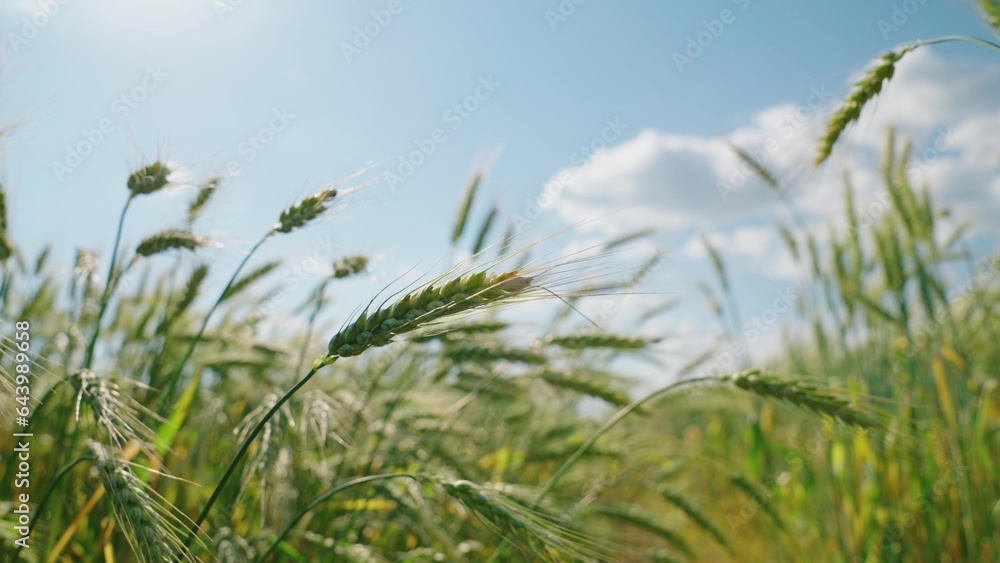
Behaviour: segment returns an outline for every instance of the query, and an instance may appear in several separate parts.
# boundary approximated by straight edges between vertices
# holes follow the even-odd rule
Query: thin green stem
[[[273,230],[266,234],[249,250],[233,273],[225,287],[220,294],[218,298],[206,314],[198,331],[192,340],[180,362],[169,379],[158,409],[158,415],[164,416],[164,410],[171,402],[184,367],[192,355],[197,345],[200,341],[214,313],[224,299],[240,273],[253,255],[274,232]]]
[[[104,290],[102,296],[98,313],[95,321],[92,335],[84,359],[83,369],[88,369],[91,367],[96,346],[100,332],[101,322],[108,305],[113,287],[117,283],[114,276],[117,256],[123,231],[124,221],[128,210],[134,197],[130,195],[122,209],[119,219],[114,243],[111,255],[109,261],[109,267]]]
[[[274,405],[270,408],[258,422],[243,442],[240,448],[231,461],[208,501],[197,518],[192,525],[191,529],[183,544],[185,548],[189,546],[201,525],[207,517],[212,507],[217,501],[223,490],[252,443],[261,432],[266,424],[291,397],[312,378],[325,363],[316,362],[309,372],[276,401]]]
[[[560,480],[596,443],[603,436],[628,415],[645,404],[657,399],[670,392],[687,385],[719,380],[719,378],[711,377],[700,377],[677,381],[629,404],[620,410],[592,434],[589,439],[580,446],[547,481],[528,507],[534,509],[541,503],[544,498]],[[488,563],[496,561],[508,543],[506,537],[493,553]]]
[[[257,563],[263,562],[277,547],[284,538],[298,523],[303,518],[314,509],[334,495],[352,487],[378,480],[388,480],[398,478],[408,478],[416,480],[420,479],[419,474],[405,473],[397,473],[395,474],[382,474],[372,475],[351,479],[335,486],[321,494],[308,505],[305,509],[289,522],[289,524],[280,532],[267,550],[260,556],[256,560]]]
[[[917,42],[917,46],[930,45],[951,42],[966,42],[975,44],[998,50],[1000,52],[1000,44],[995,43],[990,41],[974,37],[963,35],[950,35],[928,40],[922,40]]]

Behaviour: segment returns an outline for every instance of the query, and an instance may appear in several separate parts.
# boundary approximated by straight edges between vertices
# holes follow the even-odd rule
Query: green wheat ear
[[[1000,38],[1000,0],[978,0],[978,7],[984,20],[993,28],[995,34]]]
[[[353,255],[338,260],[333,264],[334,278],[341,279],[362,273],[367,268],[369,260],[366,256],[360,255]]]
[[[299,202],[291,206],[280,214],[279,220],[273,228],[272,232],[288,233],[295,229],[303,226],[315,219],[328,209],[329,205],[336,197],[338,193],[336,189],[326,188],[308,196]]]
[[[206,181],[199,190],[198,193],[189,205],[187,214],[185,220],[189,224],[195,221],[202,213],[210,200],[215,194],[221,182],[221,177],[215,176]]]
[[[728,377],[729,381],[740,388],[763,397],[781,400],[813,412],[831,417],[847,425],[863,429],[878,428],[882,425],[875,419],[851,404],[851,402],[809,383],[793,379],[763,374],[756,370],[751,370]]]
[[[884,83],[890,80],[894,75],[896,65],[905,54],[915,49],[917,45],[907,45],[898,50],[885,53],[876,62],[855,85],[854,89],[841,104],[828,122],[824,135],[819,140],[814,165],[819,167],[831,154],[834,146],[846,128],[858,119],[865,105],[880,93]]]
[[[170,229],[153,235],[147,238],[140,243],[136,249],[137,256],[147,257],[175,249],[181,249],[194,250],[206,246],[210,241],[205,237],[199,236],[194,234],[189,231],[185,231]]]
[[[169,183],[169,176],[173,171],[164,163],[157,161],[134,172],[130,175],[127,182],[127,186],[133,197],[139,195],[150,194],[158,191],[166,187]]]

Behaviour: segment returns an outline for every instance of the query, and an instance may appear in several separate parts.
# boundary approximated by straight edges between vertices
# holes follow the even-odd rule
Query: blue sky
[[[572,179],[530,228],[539,238],[578,220],[599,217],[578,232],[583,241],[648,226],[662,230],[655,240],[669,256],[648,290],[681,296],[688,305],[661,331],[702,337],[714,330],[691,283],[710,274],[695,239],[703,232],[716,242],[744,281],[739,291],[745,317],[771,302],[790,278],[770,227],[775,208],[762,187],[750,181],[733,202],[720,198],[715,179],[731,166],[718,148],[729,138],[751,148],[820,91],[830,100],[810,111],[774,164],[795,187],[810,225],[824,225],[834,197],[826,176],[803,168],[824,116],[846,92],[850,78],[877,54],[900,43],[952,33],[990,36],[969,5],[957,0],[938,2],[851,1],[834,3],[745,0],[682,3],[585,1],[499,2],[272,2],[224,0],[63,1],[51,16],[40,16],[46,1],[15,0],[0,5],[3,46],[2,119],[17,129],[3,144],[3,178],[12,200],[11,223],[19,244],[32,251],[55,243],[67,265],[77,244],[108,253],[118,211],[126,198],[125,179],[138,162],[161,156],[189,167],[194,179],[216,171],[237,170],[198,228],[221,241],[214,256],[228,265],[274,221],[282,208],[314,188],[364,169],[361,180],[380,180],[348,197],[330,219],[304,233],[274,241],[262,255],[300,261],[322,249],[376,256],[374,277],[344,288],[344,301],[357,302],[407,268],[443,257],[460,192],[475,165],[491,165],[476,218],[495,200],[505,223],[525,215],[544,187],[565,170]],[[847,162],[866,166],[887,122],[897,123],[921,143],[932,143],[948,123],[970,127],[998,117],[983,84],[997,84],[996,55],[983,49],[949,46],[913,56],[877,110],[849,139],[862,154],[835,158],[831,170]],[[125,232],[127,242],[177,222],[190,190],[137,201]],[[942,199],[985,212],[1000,195],[994,166],[965,150],[960,158],[977,158],[984,192],[960,190]],[[403,182],[399,162],[423,146],[429,153]],[[963,104],[941,105],[933,93],[947,85],[964,94]],[[78,164],[67,152],[81,143],[96,145]],[[579,147],[606,147],[597,156]],[[702,47],[687,51],[701,33]]]

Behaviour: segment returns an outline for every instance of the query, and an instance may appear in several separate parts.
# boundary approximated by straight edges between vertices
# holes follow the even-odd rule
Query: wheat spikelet
[[[482,173],[477,172],[472,178],[467,188],[465,196],[459,210],[455,225],[453,229],[451,240],[453,244],[458,241],[464,231],[471,208],[480,184],[483,178]]]
[[[440,286],[430,284],[397,300],[393,305],[384,307],[369,315],[365,313],[334,336],[329,342],[326,362],[330,363],[338,357],[355,356],[370,348],[384,346],[390,343],[395,336],[409,332],[426,325],[476,309],[498,304],[529,292],[532,288],[531,279],[523,277],[516,271],[495,274],[487,271],[479,272],[454,278]]]
[[[187,214],[185,220],[189,224],[193,222],[201,215],[210,199],[215,193],[221,181],[220,177],[212,177],[202,185],[197,194],[189,205]]]
[[[354,255],[337,260],[333,265],[334,274],[334,278],[341,279],[361,273],[367,268],[368,262],[368,258],[362,255]]]
[[[169,177],[172,171],[167,165],[161,162],[155,162],[132,173],[128,178],[127,185],[132,197],[139,195],[150,194],[158,191],[169,185]]]
[[[170,229],[150,236],[141,242],[136,249],[137,256],[147,257],[175,249],[181,249],[194,250],[206,246],[210,241],[205,237],[199,236],[194,234],[189,231]]]
[[[281,213],[278,223],[272,228],[272,232],[288,233],[297,228],[305,225],[319,216],[328,209],[330,203],[334,200],[338,193],[336,189],[326,188],[308,196],[299,202],[293,205]]]
[[[548,344],[572,350],[585,350],[595,348],[605,348],[626,351],[645,349],[648,345],[659,342],[659,339],[649,339],[602,333],[585,334],[550,337],[544,341]]]
[[[739,159],[750,167],[769,187],[772,191],[780,193],[782,190],[780,183],[776,177],[756,159],[747,152],[734,144],[730,143],[730,148],[735,152]]]
[[[543,355],[527,350],[504,347],[461,346],[445,350],[444,355],[453,362],[462,363],[491,363],[501,361],[538,365],[546,363],[547,358]]]
[[[847,127],[858,119],[865,105],[880,93],[884,83],[888,81],[893,77],[896,65],[903,56],[916,47],[911,45],[883,54],[876,62],[855,85],[854,89],[842,103],[828,122],[826,131],[819,141],[817,152],[814,162],[815,167],[821,165],[830,155],[836,142]]]
[[[808,383],[762,374],[758,371],[752,370],[729,377],[730,381],[738,387],[764,397],[779,399],[814,412],[829,416],[851,426],[862,428],[876,428],[880,426],[878,422],[856,408],[847,400],[833,395]]]

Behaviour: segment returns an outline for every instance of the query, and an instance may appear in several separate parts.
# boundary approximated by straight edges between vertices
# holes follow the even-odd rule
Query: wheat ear
[[[830,155],[836,142],[847,127],[859,118],[865,105],[881,92],[884,83],[888,81],[893,77],[897,63],[907,53],[915,49],[916,45],[909,45],[883,54],[855,85],[853,90],[841,104],[827,123],[826,131],[819,141],[814,162],[815,167],[821,165]]]

